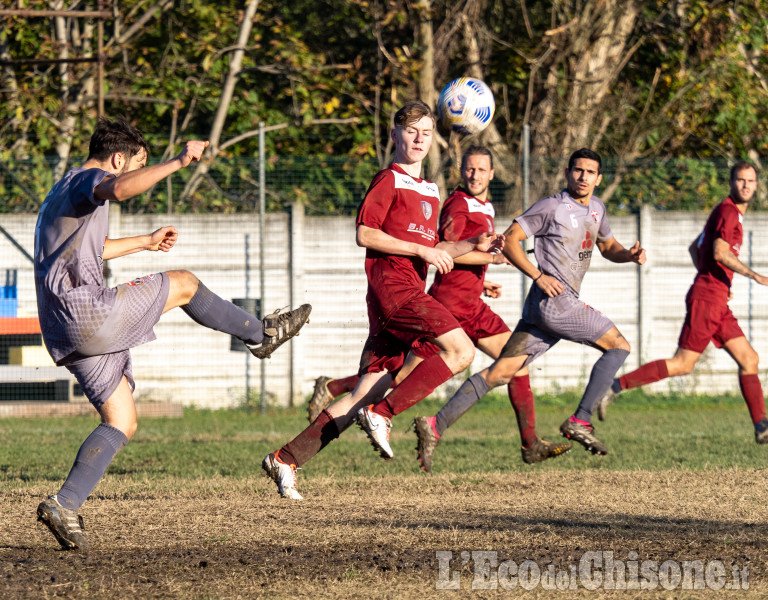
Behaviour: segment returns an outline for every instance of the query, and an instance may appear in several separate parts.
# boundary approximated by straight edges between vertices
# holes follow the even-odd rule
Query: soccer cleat
[[[594,428],[591,424],[586,425],[573,421],[569,417],[560,427],[560,432],[562,436],[579,443],[589,452],[602,456],[608,453],[607,447],[596,438],[594,434]]]
[[[568,452],[572,449],[572,444],[567,442],[561,443],[555,443],[539,439],[537,439],[529,448],[523,447],[521,450],[523,463],[531,464],[538,463],[550,458],[555,458]]]
[[[277,485],[279,493],[281,497],[295,500],[303,500],[303,498],[296,488],[297,482],[297,477],[296,473],[297,469],[295,465],[289,465],[283,462],[278,458],[277,453],[269,453],[263,460],[262,467],[265,472]]]
[[[768,419],[763,419],[755,424],[755,439],[756,443],[761,444],[768,444]]]
[[[311,304],[304,304],[297,309],[280,314],[279,309],[262,319],[263,339],[259,344],[245,344],[251,353],[259,359],[269,358],[276,349],[294,336],[298,335],[299,331],[309,320],[309,315],[312,309]]]
[[[417,436],[417,447],[418,459],[423,470],[428,473],[431,473],[432,457],[434,450],[439,445],[439,438],[434,431],[433,424],[435,417],[418,417],[414,419],[413,426],[415,432]]]
[[[616,391],[615,393],[610,386],[608,390],[599,401],[596,408],[597,416],[600,421],[604,421],[605,419],[607,409],[609,405],[613,402],[617,395]]]
[[[89,547],[88,541],[84,532],[84,524],[82,518],[75,510],[67,509],[59,503],[56,495],[53,495],[39,504],[37,510],[38,520],[45,524],[65,550],[77,549],[88,552]]]
[[[372,405],[359,409],[357,416],[357,420],[358,424],[368,436],[370,441],[373,446],[386,461],[393,457],[393,452],[389,444],[389,440],[391,425],[391,420],[375,413],[371,411]]]
[[[308,419],[310,423],[314,422],[320,414],[328,405],[332,403],[334,399],[326,384],[334,380],[329,377],[321,376],[316,379],[313,394],[308,406]]]

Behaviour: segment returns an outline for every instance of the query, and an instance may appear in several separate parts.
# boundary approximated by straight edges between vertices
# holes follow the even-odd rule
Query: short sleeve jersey
[[[534,253],[540,270],[547,275],[554,277],[564,285],[566,293],[578,296],[583,278],[590,265],[592,254],[596,243],[609,240],[613,235],[607,220],[605,206],[599,198],[592,196],[586,206],[575,201],[565,189],[561,192],[538,201],[516,220],[528,237],[535,236]]]
[[[490,201],[482,201],[459,189],[451,194],[445,202],[441,211],[438,235],[441,241],[457,242],[487,232],[494,231],[495,209]],[[479,301],[483,291],[483,283],[488,265],[465,265],[456,263],[451,271],[444,275],[437,272],[429,293],[455,314],[462,314],[467,311],[462,309],[474,305]]]
[[[716,261],[714,257],[714,241],[719,238],[727,242],[734,255],[738,257],[743,239],[743,216],[732,199],[729,197],[713,209],[698,240],[697,248],[698,256],[698,271],[693,287],[697,296],[710,298],[718,301],[727,302],[734,272]]]
[[[109,173],[99,169],[73,168],[48,193],[39,214],[35,231],[35,260],[34,267],[39,319],[43,338],[55,362],[71,353],[104,323],[115,301],[115,291],[103,287],[102,256],[108,232],[108,202],[94,197],[94,189]]]
[[[434,183],[408,175],[394,163],[390,168],[380,171],[374,178],[358,211],[356,225],[380,230],[395,238],[433,248],[438,243],[437,230],[437,220],[439,209],[439,189]],[[370,318],[386,321],[395,310],[420,293],[424,293],[428,264],[419,258],[389,254],[367,249],[365,263],[368,285],[367,298]]]

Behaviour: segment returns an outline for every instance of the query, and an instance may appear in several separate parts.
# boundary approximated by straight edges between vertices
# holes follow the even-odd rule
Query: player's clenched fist
[[[199,161],[204,151],[209,145],[209,141],[190,140],[186,143],[184,148],[177,158],[181,163],[183,168],[193,162]]]
[[[455,265],[453,259],[446,251],[436,248],[430,248],[426,247],[424,253],[423,260],[429,264],[435,266],[439,273],[445,274],[451,271]]]
[[[476,236],[473,241],[476,245],[476,250],[485,252],[498,253],[503,249],[505,239],[504,235],[493,232],[486,232]]]
[[[172,226],[167,226],[159,229],[150,234],[150,244],[148,249],[151,251],[161,251],[168,252],[175,244],[178,238],[178,231]]]

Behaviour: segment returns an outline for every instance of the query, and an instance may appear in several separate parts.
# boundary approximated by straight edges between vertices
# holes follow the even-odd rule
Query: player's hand
[[[640,247],[640,242],[636,241],[632,248],[628,249],[629,256],[631,261],[640,265],[644,264],[646,262],[646,258],[645,249]]]
[[[452,270],[454,266],[453,258],[445,251],[437,248],[426,248],[425,246],[423,255],[421,258],[430,265],[434,265],[440,274],[446,274]]]
[[[501,284],[497,284],[487,280],[484,280],[483,285],[483,292],[486,297],[495,298],[500,298],[502,293],[501,290],[502,287]]]
[[[562,283],[555,278],[542,273],[542,275],[534,282],[538,287],[551,298],[561,294],[564,290]]]
[[[192,140],[187,142],[186,143],[184,148],[177,158],[181,163],[183,167],[187,167],[190,163],[199,161],[204,151],[209,145],[209,141]]]
[[[178,231],[172,226],[167,226],[159,229],[150,234],[150,244],[147,250],[154,251],[159,251],[168,252],[175,244],[178,238]]]
[[[504,235],[493,232],[486,232],[474,237],[475,249],[479,251],[494,253],[499,253],[503,248],[505,239]]]
[[[768,285],[768,277],[763,276],[756,273],[754,279],[758,284],[763,285]]]
[[[491,264],[512,264],[503,253],[499,252],[498,254],[494,254],[493,257]]]

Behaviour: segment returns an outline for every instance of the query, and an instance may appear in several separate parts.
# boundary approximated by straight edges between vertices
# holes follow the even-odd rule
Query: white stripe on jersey
[[[418,193],[424,196],[431,197],[440,198],[438,186],[434,183],[424,180],[418,182],[410,176],[392,170],[395,180],[395,189],[407,189]]]
[[[491,217],[495,217],[495,211],[493,206],[491,202],[487,202],[483,203],[474,197],[469,196],[465,196],[468,212],[473,213],[482,213],[487,215]]]

